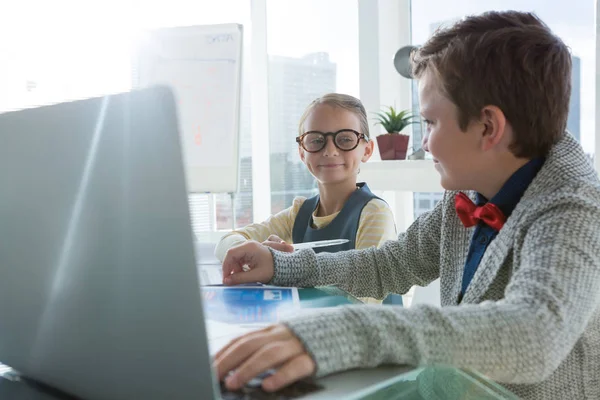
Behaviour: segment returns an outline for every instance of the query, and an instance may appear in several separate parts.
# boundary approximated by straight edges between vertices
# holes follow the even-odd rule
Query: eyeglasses
[[[345,151],[352,151],[357,147],[361,139],[363,139],[368,142],[368,137],[356,131],[349,129],[343,129],[336,132],[329,132],[309,131],[296,138],[296,142],[307,152],[314,153],[321,151],[326,145],[328,136],[333,136],[334,145],[340,150]]]

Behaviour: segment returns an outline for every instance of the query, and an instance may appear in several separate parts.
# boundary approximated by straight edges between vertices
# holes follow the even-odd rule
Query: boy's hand
[[[214,363],[219,381],[225,380],[226,387],[230,390],[237,390],[244,386],[249,380],[270,369],[277,369],[275,373],[262,381],[262,388],[266,391],[275,391],[296,381],[312,375],[316,369],[316,365],[296,336],[284,325],[278,324],[240,337],[233,340],[215,355]],[[234,371],[231,375],[227,375],[230,371]]]
[[[269,282],[273,278],[274,272],[274,264],[272,255],[267,247],[255,241],[249,241],[229,249],[226,254],[222,265],[223,283],[227,285],[234,285],[244,283],[254,283],[258,282],[265,283]]]
[[[270,235],[267,239],[267,240],[262,243],[263,245],[268,246],[276,250],[284,252],[294,252],[294,248],[291,244],[287,243],[281,239],[281,238],[276,235]]]

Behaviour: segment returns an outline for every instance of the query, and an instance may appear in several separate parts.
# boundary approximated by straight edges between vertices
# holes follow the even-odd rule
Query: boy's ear
[[[480,121],[484,127],[481,138],[482,140],[482,150],[486,151],[491,149],[498,145],[506,135],[507,122],[503,111],[497,106],[490,105],[482,108],[481,117]]]
[[[364,151],[364,153],[361,159],[362,162],[366,162],[369,160],[373,153],[374,149],[374,142],[371,138],[366,144]]]

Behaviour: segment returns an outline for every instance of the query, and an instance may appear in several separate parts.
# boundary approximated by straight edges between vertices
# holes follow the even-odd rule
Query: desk
[[[303,308],[318,308],[333,307],[341,305],[354,304],[364,304],[359,299],[344,291],[334,286],[324,286],[326,287],[308,288],[299,288],[298,290],[300,301],[300,306]]]
[[[329,387],[334,386],[351,388],[353,393],[352,399],[376,400],[393,399],[434,399],[438,400],[471,399],[517,399],[500,386],[475,373],[463,371],[447,367],[438,367],[414,368],[406,366],[383,366],[376,369],[348,371],[323,378],[319,381]],[[16,382],[0,377],[0,400],[73,400],[70,396],[42,387],[33,387],[21,382]],[[362,303],[349,294],[335,287],[298,289],[302,308],[319,308],[350,304]],[[330,391],[325,398],[316,393],[313,399],[324,400],[333,396]],[[11,376],[8,371],[0,366],[0,376],[4,375]]]

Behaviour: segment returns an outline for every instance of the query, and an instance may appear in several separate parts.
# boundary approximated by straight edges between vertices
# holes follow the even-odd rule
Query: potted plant
[[[376,114],[377,125],[382,125],[387,133],[383,134],[377,136],[377,142],[380,154],[382,160],[405,160],[407,153],[410,135],[401,133],[407,126],[420,122],[414,121],[415,117],[410,110],[397,111],[390,105],[387,110],[377,113]]]

